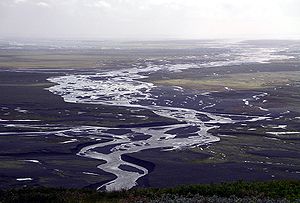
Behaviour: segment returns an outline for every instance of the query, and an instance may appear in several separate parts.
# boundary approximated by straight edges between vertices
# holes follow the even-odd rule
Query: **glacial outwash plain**
[[[292,40],[262,40],[240,41],[219,40],[119,41],[25,41],[1,40],[0,45],[0,190],[29,187],[70,188],[82,188],[103,191],[112,191],[136,188],[161,188],[185,185],[245,181],[300,180],[300,41]]]

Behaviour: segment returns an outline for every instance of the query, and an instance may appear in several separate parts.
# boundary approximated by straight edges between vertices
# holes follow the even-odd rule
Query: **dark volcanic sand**
[[[260,125],[273,122],[264,122],[245,127],[239,131],[235,127],[242,127],[238,124],[223,126],[214,132],[216,134],[221,133],[238,136],[231,138],[221,138],[221,142],[213,144],[209,147],[205,146],[201,152],[189,149],[181,151],[162,152],[158,149],[144,151],[123,156],[122,159],[132,163],[138,164],[148,169],[150,173],[138,181],[139,186],[164,187],[185,184],[218,182],[243,180],[299,179],[300,166],[298,161],[299,140],[295,137],[283,137],[277,142],[273,141],[261,143],[255,140],[262,139],[267,135],[262,131],[258,132],[246,131],[251,127],[260,128]],[[77,142],[62,144],[56,144],[69,139],[51,135],[43,136],[18,136],[12,133],[8,135],[0,135],[0,188],[16,187],[26,185],[32,186],[36,185],[56,187],[74,187],[78,188],[89,187],[95,188],[108,181],[114,179],[114,175],[107,173],[95,167],[104,162],[80,157],[75,154],[84,146],[99,142],[79,137]],[[31,119],[42,120],[37,123],[41,125],[48,124],[55,125],[59,127],[66,126],[91,125],[102,126],[117,126],[127,128],[134,126],[159,126],[174,122],[173,120],[162,120],[149,112],[144,111],[149,119],[142,122],[136,120],[134,125],[121,121],[115,123],[112,117],[116,112],[121,113],[126,116],[132,114],[128,109],[120,107],[110,107],[98,105],[76,104],[65,103],[62,98],[43,89],[50,86],[46,79],[58,73],[47,73],[10,72],[0,72],[0,106],[8,109],[1,109],[0,119]],[[222,101],[216,109],[209,109],[212,111],[232,113],[242,109],[228,108],[232,101],[250,93],[246,92],[220,93],[216,94]],[[279,120],[277,124],[290,123],[295,131],[299,127],[299,122],[291,120]],[[209,161],[211,157],[217,156],[222,151],[230,158],[218,159]],[[16,129],[0,125],[0,132],[16,131]],[[32,177],[33,181],[17,181],[16,178]],[[251,163],[245,163],[245,151],[252,161]],[[19,127],[17,131],[34,131],[25,127]],[[229,151],[238,148],[237,154],[231,156]],[[26,109],[27,113],[17,112],[15,108]],[[262,160],[258,157],[272,157],[270,161]],[[24,160],[37,160],[41,163],[24,162]],[[274,151],[274,147],[282,147],[284,151]],[[283,107],[279,107],[277,111],[282,112]],[[123,166],[127,170],[134,170],[129,167]],[[283,140],[287,139],[288,143],[282,144]],[[281,65],[274,66],[281,70]],[[82,172],[95,173],[86,175]],[[228,102],[224,98],[231,98]],[[275,137],[268,134],[269,138]],[[116,132],[117,135],[124,132]]]
[[[130,156],[155,163],[155,169],[147,177],[139,179],[142,185],[144,180],[150,187],[171,187],[175,185],[207,183],[217,183],[222,182],[244,180],[244,181],[263,180],[288,179],[299,179],[299,175],[295,172],[299,170],[299,166],[294,167],[294,166],[289,167],[283,166],[271,166],[267,164],[256,164],[232,162],[203,164],[193,163],[193,160],[196,160],[208,158],[207,155],[200,153],[195,153],[187,151],[177,152],[162,152],[159,150],[147,150]],[[285,171],[289,169],[289,173]]]

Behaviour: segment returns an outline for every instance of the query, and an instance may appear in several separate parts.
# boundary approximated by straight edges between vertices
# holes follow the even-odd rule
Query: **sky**
[[[0,0],[0,37],[39,38],[93,39],[184,39],[247,38],[264,39],[268,38],[285,39],[300,39],[300,0]]]

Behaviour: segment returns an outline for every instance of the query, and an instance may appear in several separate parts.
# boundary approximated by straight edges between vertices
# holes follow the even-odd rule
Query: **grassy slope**
[[[143,202],[156,201],[167,196],[190,198],[210,197],[217,196],[223,198],[228,198],[234,196],[238,198],[244,198],[248,197],[256,199],[286,199],[286,201],[295,202],[300,201],[300,181],[273,181],[269,182],[254,182],[250,183],[244,182],[224,183],[220,184],[200,185],[181,186],[173,188],[155,189],[133,189],[128,191],[112,192],[97,192],[92,190],[76,189],[39,188],[27,188],[16,190],[16,189],[5,191],[0,191],[0,202],[23,202],[21,203],[30,202],[134,202],[138,201]]]

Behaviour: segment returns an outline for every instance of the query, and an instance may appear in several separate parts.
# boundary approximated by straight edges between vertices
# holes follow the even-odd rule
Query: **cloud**
[[[92,9],[96,8],[107,9],[112,8],[112,5],[106,1],[102,0],[85,0],[85,3],[84,1],[83,5]],[[79,4],[78,5],[79,7]]]
[[[15,0],[14,3],[19,4],[20,3],[24,3],[28,1],[26,0]]]
[[[95,3],[94,1],[94,6],[100,8],[111,8],[111,4],[110,4],[105,1],[96,1]]]
[[[108,36],[113,38],[132,37],[148,38],[154,37],[195,38],[233,37],[248,36],[253,37],[300,35],[300,0],[294,0],[178,0],[0,0],[0,36],[9,36],[14,35],[18,36],[39,37],[81,37],[79,38],[92,37],[99,38]]]
[[[35,5],[42,7],[50,7],[50,5],[48,3],[44,2],[39,2]]]

